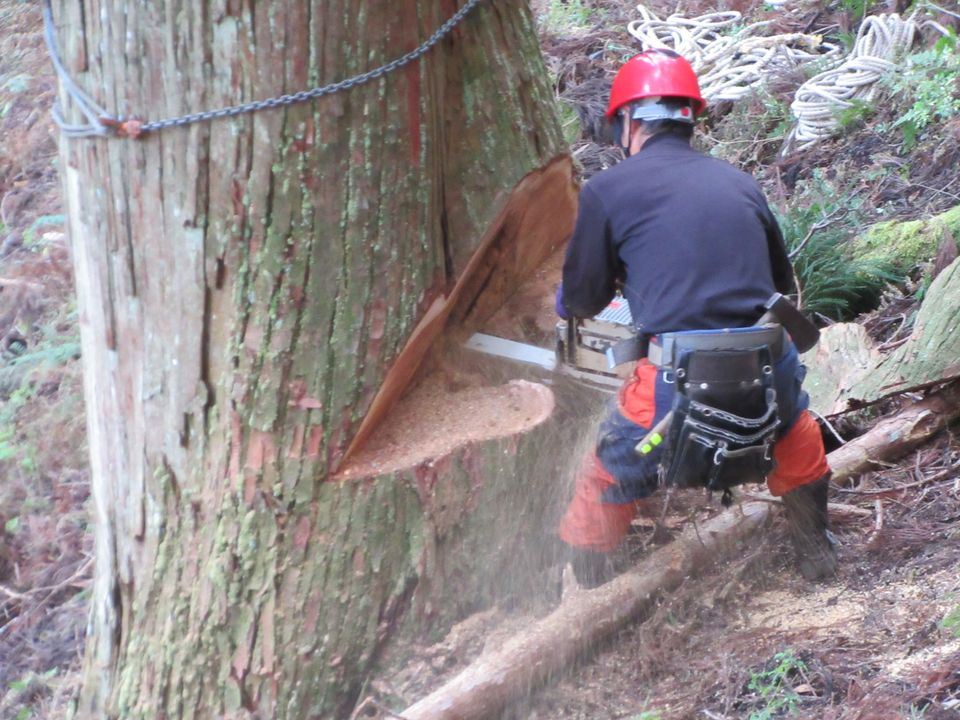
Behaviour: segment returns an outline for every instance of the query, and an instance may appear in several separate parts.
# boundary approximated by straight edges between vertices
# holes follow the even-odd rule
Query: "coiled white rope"
[[[771,35],[761,35],[769,24],[765,22],[743,25],[741,12],[733,11],[715,12],[690,19],[674,13],[663,21],[642,5],[637,5],[641,18],[628,24],[628,32],[641,43],[644,49],[653,48],[672,49],[686,58],[697,73],[702,94],[707,101],[738,100],[749,94],[753,88],[773,75],[791,71],[813,62],[837,65],[842,59],[842,48],[817,36],[798,33]]]
[[[912,46],[917,27],[913,18],[903,19],[896,14],[868,16],[862,23],[852,50],[843,63],[809,79],[796,91],[791,110],[797,122],[788,135],[781,150],[781,155],[808,148],[821,140],[834,134],[840,126],[839,113],[858,102],[869,103],[876,96],[878,80],[895,67],[897,58]]]
[[[805,149],[836,132],[839,126],[838,114],[858,101],[869,102],[876,94],[876,81],[893,67],[898,56],[912,45],[918,27],[913,19],[902,19],[897,14],[870,16],[863,21],[852,51],[844,58],[841,46],[825,41],[819,36],[800,33],[761,35],[769,24],[765,21],[743,26],[741,13],[734,11],[716,12],[689,19],[675,13],[663,21],[642,5],[637,5],[641,18],[628,23],[628,32],[641,43],[643,48],[663,48],[675,50],[690,62],[698,76],[702,94],[708,102],[740,99],[771,78],[814,63],[827,66],[822,71],[802,84],[796,92],[791,110],[797,122],[785,140],[781,154]]]

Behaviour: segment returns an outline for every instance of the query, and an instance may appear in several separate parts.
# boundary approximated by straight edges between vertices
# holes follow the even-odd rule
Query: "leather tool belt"
[[[675,348],[681,346],[688,351],[697,350],[733,350],[754,347],[767,346],[770,350],[772,361],[776,363],[783,355],[786,345],[783,326],[773,324],[760,327],[699,331],[691,331],[679,333],[666,333],[649,338],[646,358],[654,365],[661,368],[670,368],[674,362]]]
[[[815,346],[819,337],[819,329],[797,309],[786,297],[779,293],[774,293],[762,307],[763,314],[752,328],[768,328],[774,325],[784,328],[789,334],[798,351],[803,353]],[[658,336],[639,334],[614,343],[606,349],[607,364],[611,369],[623,363],[648,357],[653,364],[663,368],[672,356],[671,344],[672,338],[677,333],[669,333]],[[779,359],[783,350],[783,339],[782,334],[768,343],[773,353],[773,361]],[[720,331],[735,334],[740,329]],[[735,343],[739,340],[731,339],[730,343]]]
[[[664,355],[670,350],[669,363],[661,357],[660,366],[673,375],[676,391],[660,469],[660,483],[681,487],[700,486],[723,493],[723,504],[730,504],[732,487],[749,482],[763,482],[773,466],[773,445],[779,424],[773,365],[786,343],[780,325],[731,331],[701,331],[661,336],[659,348]]]
[[[688,347],[694,348],[700,346],[711,349],[732,348],[764,344],[770,347],[774,362],[782,357],[785,347],[784,329],[778,324],[763,325],[743,328],[702,331],[690,331],[679,333],[667,333],[651,336],[638,334],[622,340],[609,347],[606,351],[609,367],[613,368],[621,364],[645,357],[657,367],[666,368],[671,367],[675,338],[683,336]]]

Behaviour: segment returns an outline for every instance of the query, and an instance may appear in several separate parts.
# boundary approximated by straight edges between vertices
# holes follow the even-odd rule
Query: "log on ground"
[[[960,377],[960,333],[956,332],[957,318],[960,313],[960,259],[956,259],[939,274],[928,289],[909,336],[902,345],[885,354],[876,349],[862,327],[855,324],[837,324],[826,329],[817,348],[803,357],[810,369],[804,386],[810,394],[812,407],[825,415],[843,411],[854,403],[872,402],[890,396]]]
[[[636,567],[596,590],[585,591],[565,600],[558,609],[500,648],[489,650],[438,690],[399,713],[406,720],[471,720],[492,717],[512,700],[558,676],[564,668],[585,655],[622,627],[642,617],[656,597],[672,590],[708,563],[719,564],[727,553],[763,525],[771,511],[771,503],[750,502],[722,513],[701,526],[688,529],[678,540],[654,552]],[[877,463],[896,460],[943,429],[960,415],[960,384],[954,384],[927,398],[912,404],[893,417],[883,420],[867,433],[828,455],[835,480],[846,479],[875,467]]]
[[[581,592],[562,603],[558,609],[503,646],[482,655],[470,666],[438,690],[400,713],[407,720],[466,720],[491,717],[514,697],[542,684],[588,650],[646,611],[658,595],[676,588],[687,578],[708,563],[717,561],[764,523],[771,510],[765,503],[748,503],[718,516],[699,526],[688,530],[677,540],[653,553],[635,568],[594,590]]]
[[[960,383],[954,382],[925,398],[907,405],[896,414],[881,420],[865,434],[847,443],[830,454],[828,459],[833,473],[832,478],[835,483],[902,457],[944,429],[960,416]]]

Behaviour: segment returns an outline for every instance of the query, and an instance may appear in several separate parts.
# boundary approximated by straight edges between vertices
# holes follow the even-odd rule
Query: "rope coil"
[[[104,136],[138,138],[145,134],[173,127],[177,127],[297,104],[349,89],[383,77],[407,65],[425,55],[458,25],[482,0],[469,0],[423,42],[420,46],[383,65],[356,76],[311,89],[208,111],[202,111],[155,121],[145,122],[135,118],[114,117],[100,106],[76,84],[62,63],[57,49],[51,0],[43,0],[44,36],[50,57],[63,88],[86,119],[86,124],[72,124],[66,121],[58,104],[54,104],[51,113],[55,122],[65,137],[72,138]]]
[[[628,23],[628,31],[643,47],[672,49],[689,60],[699,78],[702,95],[710,102],[742,99],[773,75],[789,72],[814,63],[827,66],[797,89],[790,109],[797,123],[786,136],[780,155],[808,148],[835,133],[840,125],[838,114],[858,101],[869,102],[877,95],[876,81],[893,68],[898,57],[912,46],[918,27],[913,17],[904,20],[896,14],[870,16],[864,19],[851,52],[844,57],[841,46],[824,40],[820,36],[797,33],[764,36],[759,34],[770,24],[764,21],[741,27],[742,15],[737,11],[716,12],[689,19],[675,13],[663,21],[642,5],[637,6],[641,18]],[[936,29],[946,32],[940,25],[929,22]]]
[[[898,14],[867,16],[861,25],[852,50],[842,64],[810,78],[797,90],[790,110],[798,121],[785,139],[781,155],[809,148],[821,140],[832,136],[840,127],[839,112],[854,105],[857,101],[866,103],[872,101],[877,91],[876,81],[895,67],[896,58],[912,46],[917,28],[913,19],[901,19]]]
[[[662,48],[674,50],[690,62],[699,79],[702,94],[708,102],[743,99],[769,75],[788,72],[814,62],[832,65],[840,62],[841,49],[839,45],[825,41],[818,36],[795,33],[772,35],[761,35],[770,23],[765,21],[742,26],[742,14],[736,11],[715,12],[692,18],[674,14],[662,20],[641,4],[637,6],[641,19],[628,23],[628,31],[645,48]]]

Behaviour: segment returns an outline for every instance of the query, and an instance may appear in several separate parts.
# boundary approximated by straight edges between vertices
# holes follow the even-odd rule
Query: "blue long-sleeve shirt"
[[[751,177],[726,162],[695,151],[686,139],[663,133],[649,138],[639,153],[592,178],[581,190],[576,227],[568,246],[563,269],[563,304],[570,315],[590,318],[609,304],[619,284],[639,330],[646,333],[748,326],[762,314],[762,304],[776,291],[787,293],[793,289],[793,273],[779,228],[759,187]]]

